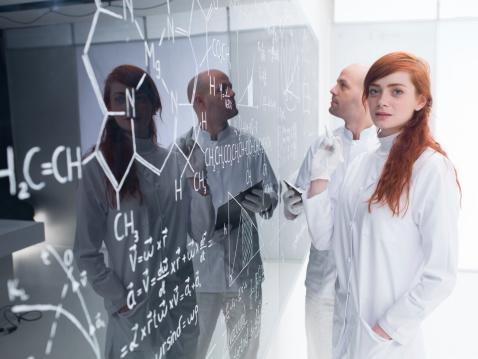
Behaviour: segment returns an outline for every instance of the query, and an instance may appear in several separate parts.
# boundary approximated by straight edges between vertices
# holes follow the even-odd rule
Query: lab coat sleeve
[[[112,269],[106,266],[104,256],[101,249],[106,233],[106,215],[105,210],[99,201],[100,196],[98,192],[98,188],[104,188],[93,181],[91,171],[87,171],[90,167],[84,173],[83,178],[80,183],[77,195],[77,223],[75,240],[73,249],[76,262],[80,271],[86,271],[88,280],[95,292],[105,299],[106,310],[111,314],[117,312],[126,302],[126,291],[122,283]]]
[[[312,160],[315,153],[320,146],[323,140],[323,136],[320,136],[309,148],[299,170],[295,183],[297,187],[302,189],[305,191],[308,189],[310,181],[310,170],[312,166]]]
[[[332,199],[331,201],[328,188],[321,193],[310,198],[307,198],[307,194],[303,195],[304,210],[306,217],[310,236],[314,247],[319,250],[329,250],[331,246],[331,240],[332,242],[334,219]]]
[[[441,155],[434,154],[428,160],[416,182],[412,183],[411,198],[414,208],[410,208],[421,237],[424,265],[422,273],[417,284],[394,303],[377,322],[397,343],[405,344],[412,338],[425,317],[450,294],[455,285],[457,270],[458,217],[460,204],[460,197],[454,169],[450,162]]]

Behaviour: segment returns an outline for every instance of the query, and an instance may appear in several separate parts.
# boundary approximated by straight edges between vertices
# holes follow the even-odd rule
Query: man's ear
[[[194,100],[193,107],[196,109],[200,111],[205,111],[206,107],[206,105],[203,98],[199,95],[195,95]]]

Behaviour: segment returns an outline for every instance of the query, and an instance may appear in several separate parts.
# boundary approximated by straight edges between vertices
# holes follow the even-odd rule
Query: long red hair
[[[403,208],[400,208],[400,199],[403,192],[407,195],[403,214],[408,210],[411,177],[414,163],[428,147],[446,157],[446,153],[439,144],[433,139],[429,126],[429,120],[432,107],[431,84],[428,63],[408,53],[402,52],[392,52],[378,59],[370,68],[364,80],[364,91],[362,99],[364,105],[368,98],[370,85],[377,80],[399,71],[408,73],[415,88],[416,94],[424,96],[426,103],[422,109],[415,111],[410,119],[403,127],[393,144],[376,188],[368,203],[368,208],[370,213],[373,204],[378,203],[387,204],[393,213],[398,216]],[[457,177],[457,185],[460,186]]]

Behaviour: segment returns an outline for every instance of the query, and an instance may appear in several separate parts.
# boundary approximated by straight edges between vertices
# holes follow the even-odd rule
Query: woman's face
[[[418,111],[424,107],[426,103],[426,98],[422,95],[417,95],[415,87],[412,82],[409,73],[405,72],[399,71],[377,80],[372,83],[369,87],[368,104],[374,125],[381,130],[380,136],[382,137],[390,135],[400,131],[407,122],[412,118],[414,111]]]
[[[119,127],[127,131],[131,132],[131,117],[134,120],[135,132],[136,137],[146,138],[150,136],[149,129],[150,121],[152,121],[153,113],[153,106],[147,94],[140,89],[134,96],[134,113],[132,106],[129,106],[129,114],[126,113],[127,109],[127,103],[128,99],[126,93],[127,86],[119,82],[115,81],[110,85],[110,104],[109,111],[118,112],[125,112],[125,115],[121,116],[114,116],[114,118]],[[132,89],[129,89],[131,95]]]

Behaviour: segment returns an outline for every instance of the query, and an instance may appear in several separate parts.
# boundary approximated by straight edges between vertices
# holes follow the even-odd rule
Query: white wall
[[[310,0],[298,0],[308,20],[318,39],[319,45],[319,116],[318,120],[319,124],[319,134],[324,130],[323,124],[329,121],[330,116],[328,112],[330,99],[329,90],[333,82],[335,82],[335,76],[332,69],[333,57],[331,56],[334,42],[332,37],[333,31],[333,0],[322,0],[318,1]]]
[[[476,223],[478,216],[478,161],[476,157],[477,151],[475,147],[478,124],[476,112],[478,73],[477,63],[478,53],[478,43],[475,38],[478,31],[478,19],[468,20],[441,21],[438,27],[437,40],[437,55],[436,60],[437,66],[435,106],[436,111],[436,137],[453,161],[457,169],[463,193],[460,223],[460,251],[459,264],[461,268],[478,271],[478,229]]]

